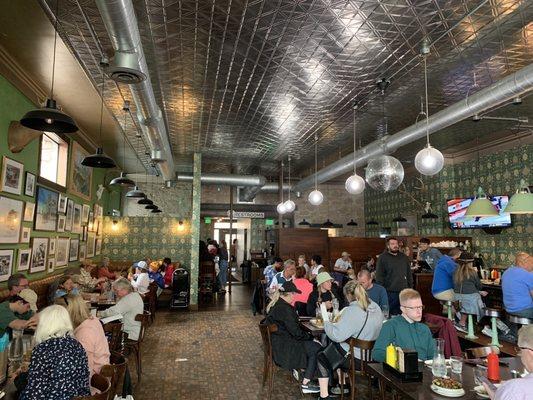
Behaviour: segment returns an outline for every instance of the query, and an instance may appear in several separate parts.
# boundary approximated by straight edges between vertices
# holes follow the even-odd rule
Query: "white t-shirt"
[[[316,265],[312,268],[311,273],[311,275],[318,275],[320,273],[320,269],[324,268],[324,266],[320,264],[321,265]]]
[[[335,267],[338,268],[345,270],[352,268],[352,264],[348,261],[346,261],[341,258],[338,258],[335,263]]]
[[[141,294],[145,294],[148,293],[149,289],[148,289],[150,282],[148,274],[144,272],[136,276],[136,279],[132,280],[131,283],[134,288],[137,292]]]

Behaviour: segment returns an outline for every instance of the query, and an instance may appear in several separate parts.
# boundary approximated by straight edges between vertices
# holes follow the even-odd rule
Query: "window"
[[[41,143],[40,164],[40,177],[64,187],[66,186],[68,153],[68,143],[56,134],[49,132],[44,132]]]

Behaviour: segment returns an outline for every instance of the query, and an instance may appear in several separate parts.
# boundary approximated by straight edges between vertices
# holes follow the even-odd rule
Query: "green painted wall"
[[[473,238],[474,250],[480,252],[490,264],[508,264],[513,258],[515,253],[521,250],[533,251],[533,219],[531,215],[512,215],[513,226],[503,230],[501,234],[490,235],[479,229],[450,230],[449,226],[446,207],[446,199],[472,196],[479,185],[489,194],[513,194],[522,178],[531,180],[533,145],[522,146],[480,157],[478,172],[477,159],[447,166],[435,177],[422,177],[426,190],[421,191],[415,188],[422,185],[414,178],[407,179],[405,183],[407,192],[412,193],[419,202],[431,201],[434,212],[439,215],[439,220],[421,220],[420,215],[424,212],[409,197],[397,190],[389,193],[380,193],[368,188],[365,192],[365,219],[376,219],[382,226],[396,226],[391,220],[401,212],[405,215],[412,214],[414,210],[418,210],[418,226],[420,235],[469,236]],[[367,229],[367,236],[377,236],[379,228]]]
[[[38,176],[38,162],[39,146],[40,142],[38,138],[29,143],[20,153],[13,153],[9,150],[8,143],[8,128],[11,121],[18,120],[28,111],[36,107],[27,98],[4,78],[0,75],[0,159],[5,156],[24,164],[24,171],[28,171]],[[83,204],[91,204],[91,209],[96,200],[96,193],[99,184],[103,183],[105,171],[101,170],[93,169],[92,190],[92,197],[91,201],[84,200],[67,192],[66,196],[73,199],[76,203]],[[61,233],[38,231],[33,231],[33,222],[22,222],[23,226],[32,228],[31,237],[55,237],[59,236],[63,237],[78,238],[79,234],[73,234],[69,232]],[[0,249],[14,249],[14,263],[13,272],[15,272],[18,264],[18,250],[29,248],[31,244],[0,244]],[[13,198],[18,200],[36,202],[36,198],[23,195],[15,195],[8,193],[0,192],[1,196]],[[29,274],[29,271],[23,271],[28,275],[30,280],[34,280],[47,275],[47,272]],[[108,194],[105,190],[101,199],[97,202],[103,206],[107,201]],[[79,262],[70,262],[68,266],[77,266]],[[61,268],[53,273],[61,273]]]

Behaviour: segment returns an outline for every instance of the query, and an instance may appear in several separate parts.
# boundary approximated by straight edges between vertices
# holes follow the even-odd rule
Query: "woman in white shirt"
[[[320,272],[323,272],[324,267],[321,263],[321,256],[317,255],[313,255],[311,259],[311,267],[309,275],[309,281],[313,281]]]
[[[140,294],[144,296],[149,290],[150,279],[149,279],[147,262],[143,261],[139,261],[136,267],[136,273],[129,277],[132,287]]]

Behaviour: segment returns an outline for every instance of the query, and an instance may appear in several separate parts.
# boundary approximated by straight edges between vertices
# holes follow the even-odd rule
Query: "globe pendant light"
[[[288,180],[289,188],[288,199],[284,204],[286,212],[289,213],[293,212],[295,209],[295,202],[290,199],[291,185],[290,187],[291,179],[291,163],[290,165],[291,159],[290,155],[289,153],[288,160],[288,165],[289,171]],[[282,185],[282,189],[283,191],[283,187]]]
[[[307,222],[305,218],[297,225],[304,226],[309,226],[310,224],[311,223]]]
[[[56,0],[56,8],[54,28],[54,36],[53,59],[50,97],[46,99],[45,106],[41,108],[29,111],[24,115],[20,121],[21,125],[28,128],[39,131],[44,131],[56,133],[73,133],[79,130],[74,120],[68,115],[59,110],[53,97],[54,93],[55,68],[57,40],[59,7],[59,1]]]
[[[283,167],[284,165],[282,160],[281,165],[281,176],[280,183],[281,197],[281,201],[277,206],[277,210],[278,214],[282,215],[286,213],[287,211],[287,209],[283,200]]]
[[[315,190],[311,191],[308,196],[308,199],[309,203],[315,206],[321,205],[323,201],[323,197],[322,193],[318,190],[318,184],[317,163],[317,143],[318,137],[315,133]]]
[[[477,195],[473,202],[469,205],[465,214],[465,217],[481,217],[498,216],[499,214],[497,209],[486,196],[481,187],[479,187]]]
[[[278,204],[276,209],[279,214],[285,214],[286,212],[285,204],[282,202]]]
[[[426,55],[424,53],[423,58],[424,63],[425,93],[426,134],[427,142],[427,146],[418,152],[415,158],[415,167],[421,174],[429,176],[435,175],[442,170],[444,163],[444,158],[441,152],[430,145],[429,136],[429,119],[428,96],[427,69]]]
[[[352,176],[348,177],[345,183],[345,187],[349,194],[359,194],[363,192],[365,188],[365,182],[363,178],[357,175],[356,168],[356,159],[357,161],[356,154],[356,111],[357,107],[354,105],[353,121],[354,133],[353,131],[354,155],[354,162],[353,160],[354,167],[354,173]]]
[[[85,157],[82,162],[82,165],[94,168],[105,168],[107,169],[116,167],[115,162],[110,158],[104,155],[103,148],[98,146],[96,153],[92,155]],[[103,117],[104,99],[105,77],[104,70],[107,65],[107,61],[102,60],[100,64],[102,71],[102,78],[101,101],[100,120],[99,137],[100,145],[102,142],[102,133]]]
[[[370,220],[366,222],[366,225],[370,226],[371,225],[379,225],[377,221],[371,220]]]
[[[126,177],[124,172],[121,172],[119,177],[115,178],[111,180],[110,185],[114,186],[129,187],[134,187],[135,185],[134,181]],[[123,145],[123,163],[122,167],[125,168],[125,148],[126,148],[125,144],[126,140],[127,124],[127,116],[130,110],[129,107],[129,101],[125,100],[123,105],[124,117]]]
[[[524,180],[521,179],[520,186],[514,195],[510,199],[504,211],[502,211],[506,213],[517,214],[529,214],[533,213],[533,195],[530,191]]]

